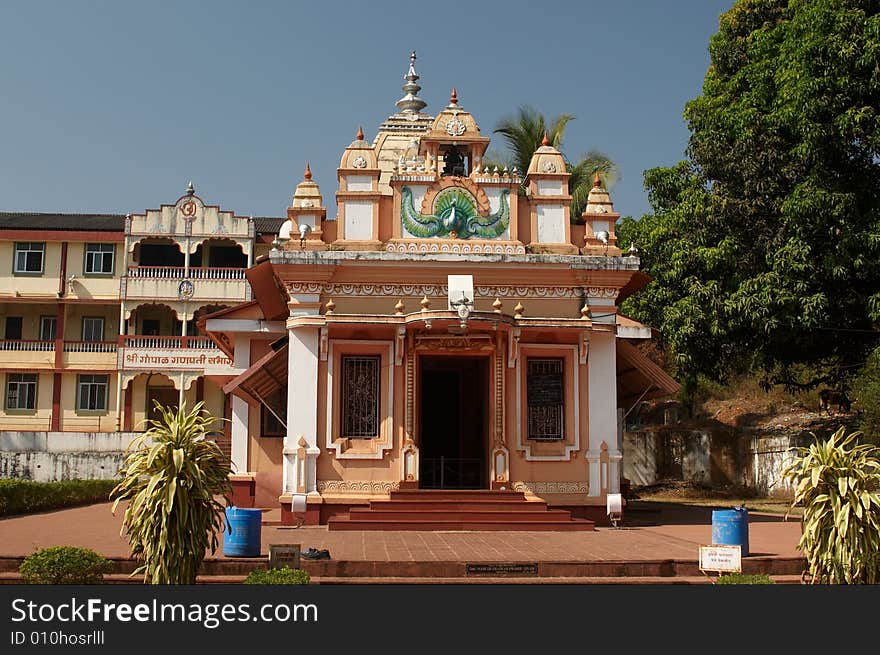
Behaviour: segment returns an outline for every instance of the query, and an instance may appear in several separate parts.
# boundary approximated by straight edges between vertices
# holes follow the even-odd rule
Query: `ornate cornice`
[[[513,481],[512,486],[514,491],[530,492],[534,494],[573,493],[583,493],[585,494],[589,492],[589,486],[587,482],[577,481]]]
[[[370,495],[385,494],[390,494],[391,492],[399,489],[399,481],[344,481],[317,481],[317,492],[324,494]]]
[[[332,297],[408,296],[445,297],[448,293],[448,288],[446,284],[430,285],[408,284],[362,284],[306,282],[286,282],[286,289],[293,294],[326,294]],[[475,286],[476,296],[490,298],[500,297],[531,298],[605,298],[612,299],[617,297],[619,289],[612,287],[545,286]]]

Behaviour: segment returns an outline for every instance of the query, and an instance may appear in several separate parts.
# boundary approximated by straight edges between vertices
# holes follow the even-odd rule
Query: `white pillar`
[[[319,343],[319,327],[298,327],[289,330],[288,391],[287,434],[284,444],[284,492],[293,494],[302,493],[316,495],[316,459],[320,451],[317,445],[317,398]],[[296,467],[296,455],[301,437],[305,442],[307,460],[304,467]],[[304,475],[305,479],[301,480],[300,472]]]
[[[587,456],[589,464],[589,496],[601,496],[601,469],[600,465],[601,445],[603,441],[607,444],[609,456],[614,464],[608,468],[614,468],[619,462],[620,452],[618,443],[616,357],[616,333],[595,331],[590,333],[588,364],[589,441]],[[619,493],[619,478],[608,471],[608,493]]]
[[[247,401],[233,394],[231,405],[231,458],[236,473],[244,473],[248,471],[249,410],[249,405]],[[233,365],[236,369],[246,369],[250,363],[250,340],[237,335],[235,339]]]

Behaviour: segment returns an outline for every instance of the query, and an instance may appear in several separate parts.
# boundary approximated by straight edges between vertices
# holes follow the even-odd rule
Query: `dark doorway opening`
[[[487,466],[488,412],[489,391],[488,386],[488,357],[422,357],[420,367],[421,392],[420,397],[420,488],[449,489],[486,489],[488,484]]]
[[[148,420],[161,420],[161,413],[156,409],[156,402],[165,407],[177,410],[179,402],[179,391],[173,387],[148,387],[146,395],[147,403],[147,416]]]

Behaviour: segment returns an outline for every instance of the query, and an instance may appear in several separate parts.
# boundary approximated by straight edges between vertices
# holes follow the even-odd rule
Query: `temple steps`
[[[570,511],[549,509],[544,501],[528,501],[523,492],[508,491],[460,490],[401,490],[392,492],[389,499],[372,501],[367,508],[353,508],[345,515],[332,517],[327,523],[330,530],[458,531],[465,530],[552,531],[593,531],[593,521],[572,518]]]

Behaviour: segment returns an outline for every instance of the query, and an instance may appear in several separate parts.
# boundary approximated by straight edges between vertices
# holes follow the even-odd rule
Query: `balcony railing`
[[[170,279],[183,279],[187,276],[185,267],[165,266],[133,266],[128,269],[129,278]],[[245,268],[219,267],[191,267],[188,272],[189,279],[230,280],[245,280]]]
[[[0,340],[0,350],[11,351],[42,351],[46,352],[55,350],[55,340]]]
[[[162,349],[181,348],[192,348],[205,349],[216,348],[216,346],[210,338],[201,336],[154,336],[124,335],[120,337],[120,345],[130,348],[158,348]]]
[[[77,341],[79,342],[64,342],[64,352],[76,352],[99,353],[105,353],[116,352],[117,348],[117,342]]]

